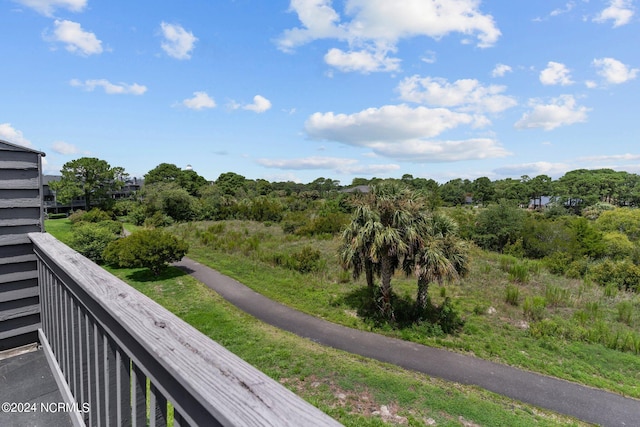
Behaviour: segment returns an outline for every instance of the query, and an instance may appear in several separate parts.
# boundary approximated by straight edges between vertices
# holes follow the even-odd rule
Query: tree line
[[[193,170],[183,170],[173,164],[162,163],[144,175],[144,194],[140,195],[152,199],[155,204],[161,204],[174,220],[187,220],[194,216],[211,217],[234,214],[260,216],[257,212],[251,212],[251,207],[242,204],[242,200],[248,198],[253,199],[261,196],[284,197],[295,195],[310,199],[325,198],[329,195],[351,187],[376,185],[382,182],[398,182],[424,195],[431,206],[456,206],[470,204],[484,206],[501,201],[508,201],[521,206],[542,205],[543,197],[554,205],[559,205],[576,213],[598,202],[604,202],[617,206],[636,207],[640,206],[640,175],[609,169],[580,169],[571,171],[556,180],[544,174],[533,177],[524,174],[519,179],[509,178],[491,181],[487,176],[473,180],[457,178],[441,184],[432,179],[416,178],[409,174],[403,175],[400,179],[354,178],[350,185],[341,185],[339,181],[324,177],[320,177],[309,183],[283,182],[270,182],[262,179],[252,180],[233,172],[222,173],[215,181],[210,182]],[[113,203],[108,194],[118,190],[129,176],[122,167],[112,167],[104,160],[85,157],[66,163],[61,170],[62,176],[60,181],[51,183],[52,189],[56,191],[58,200],[64,203],[78,197],[84,197],[87,209],[95,204],[103,207]],[[200,206],[185,206],[189,197],[210,199],[215,197],[219,199],[217,203],[204,203]],[[159,200],[158,193],[173,192],[171,201]]]

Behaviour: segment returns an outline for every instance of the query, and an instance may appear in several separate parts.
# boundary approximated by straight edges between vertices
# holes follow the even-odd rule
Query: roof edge
[[[1,139],[0,140],[0,145],[6,145],[10,147],[34,153],[39,154],[43,157],[47,156],[44,152],[37,150],[21,145],[9,142],[5,140]]]

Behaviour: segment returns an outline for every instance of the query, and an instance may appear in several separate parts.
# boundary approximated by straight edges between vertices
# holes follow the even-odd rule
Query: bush
[[[296,234],[301,235],[306,235],[310,236],[322,234],[334,235],[341,232],[341,230],[347,225],[349,218],[347,214],[332,212],[325,214],[316,216],[309,222],[295,231]]]
[[[82,218],[86,212],[83,210],[76,210],[69,215],[68,219],[69,219],[71,223],[75,224],[83,220],[82,219]]]
[[[188,252],[188,247],[187,243],[167,232],[159,229],[149,229],[135,232],[129,236],[110,243],[104,253],[104,258],[106,262],[115,266],[120,267],[136,268],[143,267],[148,268],[154,275],[158,275],[162,270],[166,268],[168,263],[180,260]]]
[[[143,221],[143,225],[148,228],[164,227],[173,224],[173,219],[169,216],[162,213],[158,211]]]
[[[88,258],[97,263],[103,262],[103,253],[105,249],[109,244],[117,239],[122,229],[122,225],[114,221],[104,221],[99,223],[81,222],[73,226],[70,242],[70,246],[77,251]]]
[[[319,262],[321,257],[321,252],[308,246],[304,246],[301,251],[293,254],[292,257],[295,262],[296,270],[302,273],[306,273],[318,270],[320,266]]]
[[[113,219],[110,214],[98,208],[94,208],[82,215],[81,219],[82,221],[96,223],[105,221],[109,221]]]
[[[572,256],[567,253],[563,252],[556,252],[546,257],[545,257],[543,262],[550,273],[558,275],[563,275],[567,271],[568,267],[572,260]]]
[[[592,266],[589,270],[590,277],[597,283],[605,287],[610,284],[617,286],[620,289],[637,291],[640,286],[640,268],[628,260],[616,261],[605,259],[605,260]]]
[[[455,307],[452,301],[449,297],[446,297],[442,305],[438,309],[438,324],[441,328],[444,333],[448,334],[453,333],[460,329],[464,325],[464,321]]]

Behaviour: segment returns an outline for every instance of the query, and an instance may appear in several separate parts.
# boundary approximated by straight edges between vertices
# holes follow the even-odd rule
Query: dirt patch
[[[333,407],[339,407],[347,409],[351,414],[355,414],[367,417],[378,417],[387,423],[398,425],[405,425],[409,422],[406,417],[398,415],[400,408],[395,402],[384,404],[375,401],[372,395],[366,390],[355,391],[343,389],[330,379],[311,376],[304,379],[296,378],[284,378],[279,381],[301,395],[311,394],[312,395],[327,391],[333,396],[333,400],[329,405]]]

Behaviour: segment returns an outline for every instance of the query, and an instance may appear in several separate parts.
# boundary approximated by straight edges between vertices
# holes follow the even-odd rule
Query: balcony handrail
[[[290,391],[127,284],[46,233],[29,233],[38,261],[43,330],[68,385],[80,409],[87,404],[90,412],[84,415],[85,423],[93,425],[127,424],[136,425],[167,425],[167,401],[174,407],[174,425],[231,426],[335,426],[340,424]]]

